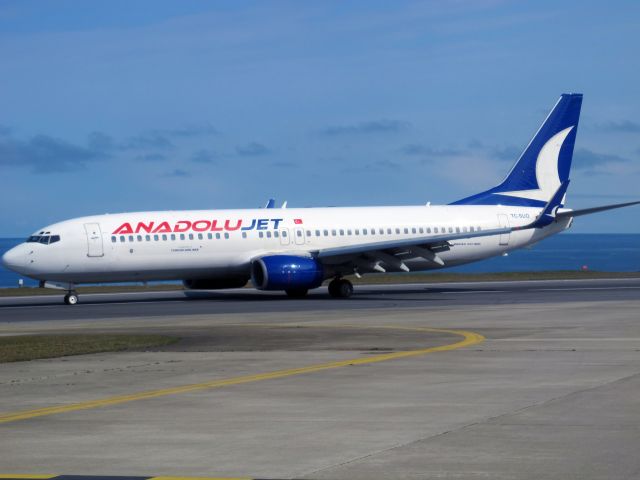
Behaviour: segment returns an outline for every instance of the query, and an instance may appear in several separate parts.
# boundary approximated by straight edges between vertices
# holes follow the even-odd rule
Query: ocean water
[[[640,271],[640,234],[574,234],[566,233],[549,238],[530,248],[514,251],[505,257],[498,257],[458,267],[447,269],[447,271],[472,273],[493,272],[572,270],[579,270],[584,266],[593,271],[634,272]],[[0,266],[0,287],[16,286],[20,276]],[[9,238],[0,238],[0,256],[9,249],[23,241],[23,239]],[[37,285],[36,281],[23,277],[25,285]]]

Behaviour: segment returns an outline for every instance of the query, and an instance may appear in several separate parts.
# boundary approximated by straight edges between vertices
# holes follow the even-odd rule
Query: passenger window
[[[355,229],[355,235],[359,235],[360,233],[359,229]]]
[[[242,232],[242,238],[247,238],[247,232]]]
[[[287,237],[287,231],[283,231],[282,233],[282,237]]]
[[[116,236],[112,236],[111,239],[112,243],[115,243],[116,241]]]
[[[175,234],[171,234],[170,238],[171,238],[172,241],[175,241],[176,240],[176,236]]]
[[[165,241],[167,241],[167,235],[165,234],[162,235],[162,240]]]
[[[477,228],[478,233],[480,230],[481,232],[481,228],[479,225]]]
[[[279,238],[279,233],[278,231],[274,231],[273,234],[275,238]],[[245,238],[246,236],[246,231],[245,233]]]
[[[259,238],[263,238],[264,236],[263,232],[261,230],[259,233]],[[218,233],[217,235],[219,235]]]
[[[336,231],[335,229],[331,231],[332,236],[336,236]]]
[[[220,233],[216,233],[215,236],[215,237],[217,240],[221,239],[221,237]]]
[[[417,233],[417,231],[415,227],[413,228],[412,229],[412,233],[415,234]]]
[[[185,234],[180,234],[180,240],[185,240]]]
[[[269,238],[271,238],[271,232],[269,231],[266,232],[266,237]]]
[[[298,237],[302,237],[302,232],[301,230],[297,230],[296,233],[296,234]]]
[[[316,230],[315,232],[315,236],[318,237],[320,237],[320,230]]]
[[[467,228],[465,225],[463,228],[463,232],[466,233],[467,232]]]
[[[329,233],[328,230],[324,230],[324,236],[328,236]]]
[[[191,240],[195,239],[194,238],[193,234],[189,234],[189,239]]]
[[[472,225],[470,228],[470,232],[474,232],[474,228]]]
[[[211,240],[213,239],[213,235],[212,233],[208,233],[207,236],[208,239]]]
[[[363,235],[367,235],[367,229],[363,229]]]
[[[308,229],[306,233],[308,237],[311,237],[312,236],[312,232],[309,230]]]
[[[428,227],[427,226],[426,233],[430,234],[431,233],[431,229],[432,228]]]
[[[345,233],[343,229],[340,229],[339,232],[340,235],[343,236],[344,236],[344,232]]]
[[[401,233],[401,229],[400,228],[396,228],[396,234],[400,234]]]
[[[347,235],[351,236],[352,234],[352,230],[350,229],[347,230]]]
[[[125,242],[125,238],[124,236],[120,236],[120,242]]]
[[[449,233],[453,233],[453,227],[449,227],[448,229]]]
[[[439,233],[439,231],[438,227],[434,227],[434,233]]]
[[[151,240],[151,236],[150,235],[146,235],[145,238],[146,241],[150,241]]]
[[[460,233],[460,228],[458,227],[456,227],[456,233]]]
[[[224,236],[225,239],[229,239],[229,233],[226,233],[225,231]]]
[[[158,241],[159,239],[159,235],[155,234],[157,235],[154,235],[154,241]]]
[[[419,233],[422,234],[424,233],[424,231],[423,227],[420,227],[419,229]]]
[[[134,237],[133,236],[129,236],[129,242],[133,242],[134,241]]]

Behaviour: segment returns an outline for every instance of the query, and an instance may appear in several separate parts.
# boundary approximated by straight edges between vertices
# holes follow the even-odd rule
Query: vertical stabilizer
[[[501,184],[484,192],[453,202],[454,205],[472,204],[483,205],[512,205],[542,207],[552,198],[562,184],[568,182],[577,130],[583,94],[563,94]]]

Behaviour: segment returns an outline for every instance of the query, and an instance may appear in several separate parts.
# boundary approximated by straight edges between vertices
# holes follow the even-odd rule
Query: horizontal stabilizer
[[[615,209],[640,204],[640,201],[635,201],[626,203],[614,204],[590,208],[577,210],[564,211],[556,213],[556,218],[561,219],[561,218],[574,217]]]

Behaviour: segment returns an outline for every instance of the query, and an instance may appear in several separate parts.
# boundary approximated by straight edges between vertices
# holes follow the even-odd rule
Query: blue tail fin
[[[506,205],[544,207],[563,183],[568,182],[583,94],[563,94],[507,176],[501,184],[484,192],[453,202],[452,205]]]

